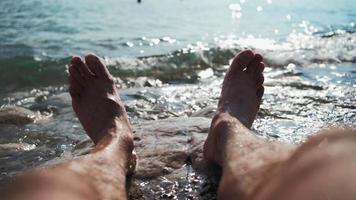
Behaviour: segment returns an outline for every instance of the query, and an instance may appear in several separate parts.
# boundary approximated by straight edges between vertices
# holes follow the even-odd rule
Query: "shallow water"
[[[70,155],[77,144],[87,138],[71,109],[66,87],[66,65],[70,56],[74,54],[82,55],[91,51],[103,56],[115,76],[132,123],[137,125],[144,121],[194,115],[202,109],[213,110],[217,102],[223,77],[231,58],[240,50],[247,47],[255,49],[263,54],[267,65],[265,79],[266,90],[260,113],[253,128],[261,137],[272,137],[282,141],[296,143],[304,141],[306,137],[324,127],[345,125],[356,126],[356,27],[356,2],[343,0],[333,1],[262,0],[184,1],[177,0],[165,1],[144,1],[138,5],[136,1],[110,0],[101,1],[35,0],[1,0],[0,5],[0,103],[1,107],[11,105],[22,106],[38,113],[37,122],[24,125],[0,124],[0,145],[8,144],[0,147],[0,182],[5,183],[18,172]],[[151,199],[156,198],[186,198],[211,199],[214,192],[214,184],[203,175],[196,172],[188,164],[179,172],[180,178],[169,175],[150,180],[134,180],[142,192],[141,198]],[[23,145],[20,149],[8,145],[19,143]]]

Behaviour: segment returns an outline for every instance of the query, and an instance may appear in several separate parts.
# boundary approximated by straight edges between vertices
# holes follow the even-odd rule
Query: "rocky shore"
[[[196,84],[180,84],[170,85],[162,84],[157,80],[141,78],[139,82],[125,87],[118,81],[121,96],[135,131],[134,136],[136,150],[139,158],[136,173],[129,181],[130,199],[214,199],[220,170],[205,164],[202,158],[202,145],[207,135],[210,123],[219,95],[222,78],[214,75],[203,80]],[[27,91],[10,93],[3,98],[0,110],[0,188],[15,175],[26,170],[39,166],[46,166],[74,158],[89,152],[92,146],[72,110],[70,97],[66,91],[66,87],[48,87]],[[333,68],[303,68],[290,65],[282,69],[267,68],[264,100],[253,128],[258,136],[293,143],[302,142],[310,134],[325,127],[356,124],[355,89],[353,79],[346,76],[342,79],[333,74]],[[331,78],[327,81],[320,79],[319,74],[324,74]],[[338,66],[340,70],[349,71],[353,69],[344,66]]]

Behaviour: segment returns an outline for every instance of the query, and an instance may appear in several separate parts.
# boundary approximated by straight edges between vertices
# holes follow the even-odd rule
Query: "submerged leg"
[[[69,162],[45,169],[38,169],[20,176],[8,189],[6,193],[6,199],[55,200],[71,199],[76,200],[119,200],[126,199],[125,181],[131,162],[134,158],[133,153],[133,137],[125,109],[119,97],[112,78],[106,67],[97,56],[91,54],[85,57],[85,62],[79,57],[73,57],[69,69],[69,91],[71,95],[73,108],[82,125],[89,136],[95,144],[95,149],[89,154]]]

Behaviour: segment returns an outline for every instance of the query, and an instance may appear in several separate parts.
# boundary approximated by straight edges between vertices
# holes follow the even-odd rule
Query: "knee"
[[[356,147],[356,129],[348,128],[335,128],[331,129],[322,130],[316,134],[308,138],[307,142],[303,144],[299,147],[291,158],[297,158],[303,155],[304,158],[305,152],[320,151],[320,154],[329,152],[329,153],[335,154],[335,152],[333,153],[331,151],[339,150],[344,148],[348,148],[355,149]]]

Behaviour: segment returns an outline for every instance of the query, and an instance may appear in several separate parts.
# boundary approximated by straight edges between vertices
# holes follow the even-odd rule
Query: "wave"
[[[114,76],[122,78],[145,76],[158,79],[164,82],[184,82],[193,83],[198,80],[198,72],[205,69],[211,68],[218,72],[224,66],[228,65],[231,58],[242,49],[252,48],[264,55],[266,65],[270,67],[284,67],[291,63],[301,66],[307,66],[316,63],[338,63],[347,62],[356,63],[356,33],[348,32],[336,32],[319,35],[309,35],[297,33],[290,34],[285,41],[281,42],[270,39],[252,37],[238,38],[233,36],[217,39],[211,48],[200,45],[191,45],[190,47],[175,51],[168,54],[152,56],[131,58],[129,57],[103,57]],[[66,66],[70,58],[41,58],[34,56],[24,56],[26,55],[9,58],[0,57],[0,74],[1,86],[0,91],[11,91],[15,89],[27,87],[36,87],[65,84],[67,80]]]

